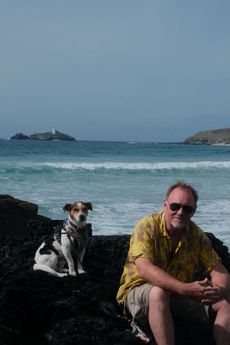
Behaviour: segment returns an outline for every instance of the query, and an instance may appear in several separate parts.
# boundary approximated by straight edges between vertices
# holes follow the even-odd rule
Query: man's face
[[[181,230],[185,228],[185,227],[189,222],[191,218],[195,212],[196,208],[195,202],[192,194],[190,190],[178,187],[172,191],[168,197],[164,202],[164,206],[166,225],[167,229],[169,233],[173,233],[177,230]]]

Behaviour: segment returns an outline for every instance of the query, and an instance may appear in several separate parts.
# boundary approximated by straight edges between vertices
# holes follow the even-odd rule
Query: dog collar
[[[74,228],[78,230],[80,228],[78,227],[73,223],[69,220],[70,225],[74,227]]]

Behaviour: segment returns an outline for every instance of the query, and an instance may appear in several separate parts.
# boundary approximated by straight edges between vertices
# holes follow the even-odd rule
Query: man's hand
[[[217,286],[213,286],[213,284],[208,279],[208,278],[203,279],[205,280],[199,281],[195,281],[190,283],[186,283],[185,286],[184,294],[188,295],[194,298],[204,304],[212,304],[217,302],[220,298],[219,290]]]
[[[216,303],[222,299],[225,298],[226,293],[226,289],[225,289],[222,287],[217,285],[213,285],[213,290],[206,291],[204,292],[204,296],[202,300],[201,301],[202,304],[207,305],[211,305]]]

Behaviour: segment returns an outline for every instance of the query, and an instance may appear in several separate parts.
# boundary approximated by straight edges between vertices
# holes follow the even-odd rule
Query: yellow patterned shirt
[[[190,282],[196,280],[196,274],[202,269],[207,274],[213,269],[220,260],[219,256],[215,252],[209,239],[204,233],[194,222],[190,221],[183,234],[180,241],[177,246],[176,250],[172,251],[171,242],[166,230],[164,216],[164,212],[160,212],[143,218],[136,225],[130,240],[130,246],[120,283],[120,287],[117,294],[117,300],[119,304],[123,303],[128,293],[133,287],[145,283],[138,274],[135,264],[136,258],[147,258],[152,260],[153,264],[164,270],[177,279],[184,282]]]

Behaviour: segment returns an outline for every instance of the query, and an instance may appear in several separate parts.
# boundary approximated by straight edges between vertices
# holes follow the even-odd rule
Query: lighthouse
[[[52,134],[55,135],[56,133],[56,128],[54,126],[52,129]]]

